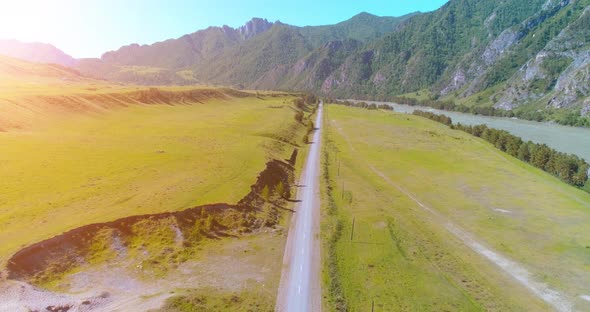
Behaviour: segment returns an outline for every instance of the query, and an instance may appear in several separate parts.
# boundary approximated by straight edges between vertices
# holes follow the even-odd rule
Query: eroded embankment
[[[77,228],[57,236],[24,248],[13,255],[6,264],[6,272],[9,279],[23,281],[38,285],[43,285],[59,279],[66,274],[80,269],[87,265],[115,261],[139,268],[142,272],[152,275],[164,274],[168,269],[188,260],[195,256],[201,241],[229,236],[237,236],[275,226],[278,222],[287,200],[294,180],[294,165],[297,153],[296,149],[290,159],[286,161],[275,160],[268,162],[248,194],[236,204],[228,204],[222,203],[199,206],[182,211],[145,215],[132,216],[105,223],[92,224]]]
[[[157,88],[149,88],[137,90],[123,90],[115,92],[91,91],[84,93],[75,93],[59,95],[47,95],[25,94],[14,97],[6,97],[0,96],[0,129],[8,130],[25,128],[35,125],[36,120],[43,120],[48,116],[75,113],[96,113],[136,105],[186,105],[204,103],[213,99],[226,100],[232,98],[241,98],[255,95],[249,93],[227,88],[200,88],[180,90],[169,90]]]

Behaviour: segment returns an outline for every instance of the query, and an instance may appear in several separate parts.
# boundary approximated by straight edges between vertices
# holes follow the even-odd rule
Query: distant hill
[[[27,82],[34,82],[38,80],[59,82],[60,81],[88,81],[90,79],[80,74],[77,70],[57,64],[43,64],[30,62],[15,58],[0,55],[0,84],[4,84],[7,81],[11,83],[20,81]]]
[[[0,40],[0,55],[2,55],[20,59],[32,62],[45,63],[52,63],[72,67],[76,65],[76,60],[62,51],[49,44],[39,43],[26,43],[15,40]]]

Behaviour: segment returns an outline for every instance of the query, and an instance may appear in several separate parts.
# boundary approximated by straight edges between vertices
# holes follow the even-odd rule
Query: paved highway
[[[321,305],[319,238],[319,212],[320,206],[319,189],[321,141],[322,113],[322,104],[320,102],[315,124],[316,130],[314,134],[308,156],[300,181],[301,188],[298,193],[300,202],[296,206],[285,250],[284,264],[278,296],[276,310],[282,312],[292,312],[321,311]]]

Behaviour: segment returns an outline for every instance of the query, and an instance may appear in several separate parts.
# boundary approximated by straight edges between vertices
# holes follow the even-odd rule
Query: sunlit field
[[[510,259],[528,271],[527,281],[538,286],[542,284],[558,292],[562,299],[581,309],[588,309],[588,303],[578,296],[588,290],[585,283],[588,279],[589,213],[590,195],[497,150],[486,142],[419,117],[330,105],[327,109],[327,130],[324,160],[331,190],[324,198],[325,228],[324,234],[327,272],[325,286],[330,298],[329,308],[343,304],[353,311],[367,310],[374,301],[379,310],[396,311],[433,311],[524,310],[531,311],[552,310],[552,306],[535,297],[532,291],[516,281],[508,272],[471,249],[473,241]]]
[[[224,94],[224,98],[211,98],[199,103],[172,105],[133,105],[99,113],[81,114],[67,117],[53,116],[41,126],[33,126],[25,129],[0,132],[2,151],[0,155],[1,194],[0,201],[0,257],[4,259],[20,247],[82,225],[113,220],[124,216],[185,209],[202,204],[222,202],[234,203],[247,193],[257,174],[271,158],[287,158],[292,150],[276,140],[296,123],[290,97],[233,97]]]

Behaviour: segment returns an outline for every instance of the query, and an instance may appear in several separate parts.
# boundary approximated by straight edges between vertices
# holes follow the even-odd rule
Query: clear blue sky
[[[211,26],[228,25],[234,27],[242,25],[253,17],[261,17],[273,21],[279,20],[285,23],[299,26],[331,24],[345,20],[363,11],[382,16],[398,16],[416,11],[432,11],[443,5],[447,0],[206,0],[55,0],[11,0],[0,3],[0,38],[50,43],[75,57],[98,57],[103,53],[131,43],[147,44],[171,38],[175,38]]]

